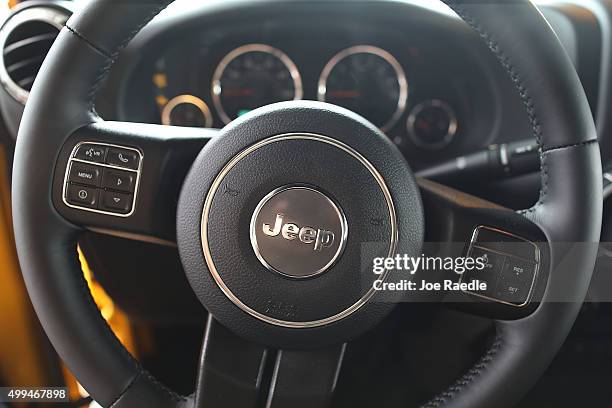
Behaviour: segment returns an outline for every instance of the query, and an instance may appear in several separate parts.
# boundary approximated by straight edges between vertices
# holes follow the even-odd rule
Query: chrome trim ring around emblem
[[[215,282],[228,299],[243,311],[263,322],[281,327],[303,329],[323,326],[343,319],[354,313],[362,307],[373,297],[376,292],[372,287],[366,293],[353,304],[344,310],[331,316],[316,320],[308,321],[291,321],[274,318],[258,312],[241,301],[224,282],[214,263],[208,242],[208,221],[213,199],[223,180],[236,164],[250,154],[263,147],[280,141],[297,140],[308,140],[327,144],[343,151],[359,161],[371,174],[381,189],[388,207],[390,223],[390,242],[388,256],[393,256],[398,240],[398,228],[395,208],[392,197],[383,177],[369,161],[353,148],[335,139],[323,135],[307,133],[289,133],[269,137],[258,142],[240,152],[229,161],[215,178],[205,198],[200,227],[203,253],[207,266]],[[388,275],[388,270],[381,274],[380,279],[384,281]]]
[[[335,264],[345,248],[348,235],[348,225],[344,214],[339,206],[330,198],[317,189],[311,187],[298,185],[291,185],[275,189],[264,197],[256,207],[250,222],[250,240],[256,256],[263,265],[269,270],[289,278],[302,279],[313,277],[322,274]],[[303,259],[296,259],[297,253],[288,254],[282,259],[284,267],[272,265],[273,261],[269,261],[262,251],[268,248],[262,248],[258,241],[257,232],[259,226],[258,220],[262,210],[272,199],[296,192],[312,194],[315,199],[321,201],[328,206],[327,210],[331,209],[332,217],[339,225],[340,231],[332,231],[320,229],[321,226],[314,223],[297,226],[288,222],[283,225],[295,226],[296,230],[301,227],[300,232],[293,233],[285,239],[301,241],[307,245],[310,252],[323,250],[325,246],[333,247],[338,243],[337,250],[333,253],[328,262],[314,270],[302,271],[303,268],[292,268],[291,262],[286,262],[288,256],[301,264],[306,263]],[[270,215],[275,216],[277,221],[286,222],[291,218],[282,219],[288,215],[274,211]],[[281,232],[279,227],[275,235],[285,236],[285,232]],[[323,236],[331,237],[328,243],[323,243]],[[322,212],[324,209],[318,207],[317,212]],[[310,199],[306,206],[314,203]],[[287,269],[293,269],[290,273]],[[302,232],[311,233],[309,235]]]

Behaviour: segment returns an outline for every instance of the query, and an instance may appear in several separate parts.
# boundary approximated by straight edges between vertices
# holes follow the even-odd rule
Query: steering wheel
[[[416,180],[399,151],[370,122],[342,108],[316,102],[287,102],[256,109],[219,131],[103,121],[94,110],[96,94],[121,50],[169,1],[93,1],[69,20],[47,57],[32,90],[18,135],[13,172],[13,219],[19,259],[31,301],[53,346],[86,390],[103,407],[255,406],[261,399],[265,367],[274,358],[266,407],[318,407],[330,404],[346,343],[376,325],[395,305],[372,287],[371,256],[401,253],[419,257],[425,239],[442,243],[469,242],[465,249],[504,252],[506,263],[523,262],[517,298],[493,292],[484,297],[460,291],[453,303],[467,312],[494,320],[498,336],[484,356],[456,383],[424,406],[429,407],[500,407],[513,405],[540,376],[568,334],[583,301],[593,270],[601,225],[602,197],[600,156],[594,124],[576,72],[548,24],[529,0],[480,2],[446,1],[481,36],[514,82],[540,147],[542,188],[538,204],[519,213],[425,180]],[[119,343],[93,303],[75,252],[79,236],[85,229],[178,246],[186,274],[198,298],[209,312],[195,394],[180,396],[157,382]],[[502,268],[493,270],[495,277],[505,279]]]

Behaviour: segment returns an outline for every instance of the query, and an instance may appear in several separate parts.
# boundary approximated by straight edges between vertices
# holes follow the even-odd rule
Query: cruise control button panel
[[[472,295],[508,305],[519,307],[525,306],[530,301],[540,263],[540,249],[535,243],[507,232],[490,227],[481,226],[475,229],[468,251],[468,256],[475,258],[484,258],[484,268],[480,270],[474,269],[462,274],[461,281],[469,283],[478,280],[487,284],[487,290],[480,292],[465,292]]]
[[[63,201],[68,207],[110,215],[125,217],[131,215],[134,209],[142,165],[142,154],[137,149],[121,146],[108,145],[103,143],[89,142],[79,144],[74,148],[67,165],[64,182]]]

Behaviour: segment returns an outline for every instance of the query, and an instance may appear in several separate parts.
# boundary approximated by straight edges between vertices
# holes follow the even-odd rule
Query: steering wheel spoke
[[[216,134],[216,130],[165,126],[135,123],[100,121],[80,128],[73,133],[64,144],[56,165],[53,190],[53,199],[56,209],[67,219],[74,223],[99,232],[108,233],[128,238],[169,243],[175,243],[175,219],[176,205],[184,177],[200,149]]]
[[[195,395],[195,408],[233,406],[246,408],[260,406],[265,402],[266,408],[303,407],[316,407],[325,408],[330,404],[342,363],[346,344],[331,346],[310,350],[272,350],[238,336],[224,327],[209,314],[203,343]]]
[[[282,408],[287,407],[300,408],[319,407],[324,408],[330,405],[342,364],[346,343],[313,350],[281,350],[277,353],[272,380],[267,401],[266,408]]]
[[[462,257],[475,259],[475,265],[469,268],[465,267],[443,275],[443,279],[450,279],[462,285],[461,291],[446,292],[444,302],[467,312],[498,319],[514,319],[526,316],[535,310],[546,286],[548,266],[548,247],[545,236],[538,226],[518,212],[425,179],[419,179],[419,184],[424,202],[426,221],[426,242],[446,243],[441,245],[434,245],[437,256],[458,258]]]
[[[269,359],[269,351],[264,347],[241,338],[224,327],[209,314],[202,349],[195,395],[195,408],[204,407],[213,407],[232,406],[248,408],[256,406],[259,400],[264,376],[264,369]]]

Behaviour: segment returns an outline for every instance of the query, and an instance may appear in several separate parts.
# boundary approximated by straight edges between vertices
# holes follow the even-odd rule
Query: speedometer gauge
[[[221,118],[226,124],[237,117],[258,107],[277,102],[301,99],[303,95],[302,82],[298,69],[291,59],[283,52],[273,47],[262,44],[248,44],[233,50],[223,58],[213,74],[212,89],[213,102]]]
[[[368,45],[358,45],[343,50],[331,58],[324,68],[320,76],[318,84],[318,100],[338,105],[351,110],[363,116],[379,127],[383,131],[389,130],[402,115],[406,107],[408,92],[408,85],[404,71],[397,59],[388,52],[380,48]]]

